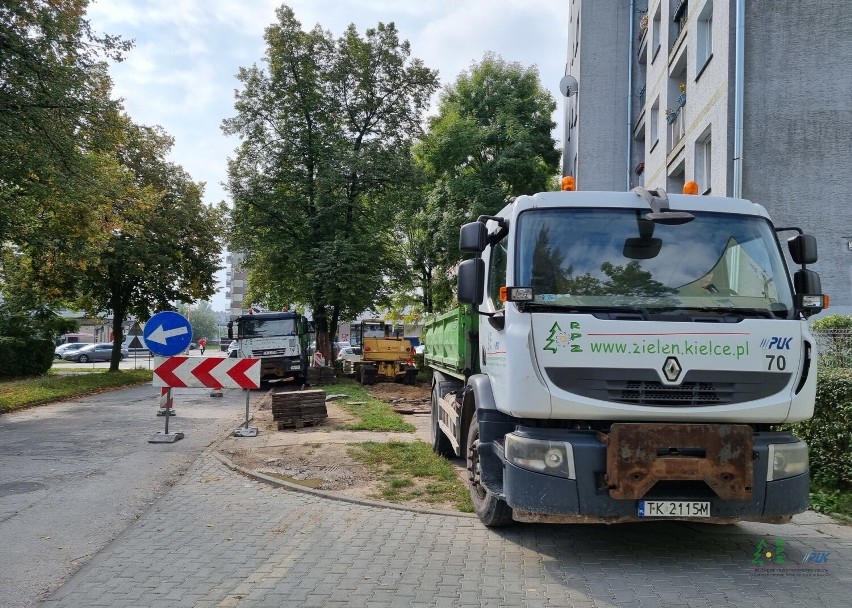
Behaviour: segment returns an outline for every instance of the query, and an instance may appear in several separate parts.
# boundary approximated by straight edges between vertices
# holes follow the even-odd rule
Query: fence
[[[852,369],[852,329],[825,329],[821,330],[811,329],[818,346],[820,364],[827,367]]]

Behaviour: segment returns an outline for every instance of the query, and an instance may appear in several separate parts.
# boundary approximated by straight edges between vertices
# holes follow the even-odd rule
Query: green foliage
[[[431,119],[429,131],[416,148],[416,159],[427,175],[430,185],[417,210],[409,213],[419,220],[419,230],[410,237],[419,240],[409,248],[420,255],[414,260],[423,281],[420,286],[432,299],[427,312],[440,311],[451,307],[449,270],[462,258],[458,248],[459,227],[483,214],[494,215],[513,197],[548,190],[558,169],[560,151],[551,135],[554,125],[550,117],[556,108],[555,101],[542,86],[536,68],[525,68],[489,53],[468,72],[462,73],[454,84],[445,88],[441,97],[438,116]]]
[[[106,131],[121,105],[109,97],[111,85],[103,58],[119,59],[132,45],[112,36],[95,36],[84,16],[89,0],[20,0],[16,2],[5,2],[0,10],[0,100],[0,206],[0,243],[63,250],[63,240],[83,226],[92,215],[97,188],[92,171],[100,141],[97,132]]]
[[[428,503],[452,503],[461,512],[473,512],[469,492],[457,475],[453,467],[448,461],[434,453],[429,445],[422,441],[408,442],[391,441],[386,443],[366,442],[349,445],[349,454],[384,476],[380,498],[394,502],[402,502],[416,500]]]
[[[416,430],[414,426],[407,422],[387,404],[370,396],[361,385],[350,379],[342,379],[335,386],[335,392],[347,395],[348,399],[338,402],[342,409],[357,417],[358,421],[345,426],[349,430],[366,430],[373,431],[406,432],[410,433]],[[346,402],[357,402],[359,405],[351,405]]]
[[[852,315],[832,314],[813,321],[812,328],[816,330],[852,330]]]
[[[839,517],[848,521],[852,521],[852,491],[848,490],[840,490],[821,487],[812,483],[810,495],[810,508],[815,511]]]
[[[55,344],[50,340],[0,336],[0,376],[7,377],[15,377],[45,374],[50,368],[54,358]]]
[[[816,486],[843,491],[852,491],[852,370],[820,368],[817,386],[817,394],[814,415],[810,420],[790,425],[793,432],[804,440],[810,448],[810,460],[811,476]]]
[[[31,294],[24,292],[18,292],[8,295],[8,299],[0,303],[0,336],[24,338],[39,337],[53,342],[61,334],[76,332],[80,326],[76,320],[62,318],[48,305],[42,301],[31,298]]]
[[[90,373],[67,376],[49,375],[29,379],[0,382],[0,413],[41,404],[97,393],[107,389],[118,388],[135,384],[150,383],[152,379],[151,370],[137,369],[106,373]]]
[[[217,339],[219,330],[218,323],[218,318],[210,303],[206,301],[200,301],[197,306],[182,304],[177,307],[177,312],[187,318],[192,328],[192,340],[196,342],[201,338],[204,337],[210,342]]]
[[[819,351],[819,362],[821,366],[827,367],[852,369],[852,315],[833,314],[813,321],[811,326],[813,334],[818,343]]]
[[[241,68],[238,76],[243,88],[236,94],[235,116],[222,123],[225,133],[241,137],[243,142],[229,166],[228,188],[234,200],[232,247],[250,252],[244,263],[249,275],[249,300],[275,309],[286,304],[310,307],[317,326],[317,344],[327,359],[331,357],[328,334],[340,318],[352,318],[387,295],[386,278],[400,265],[394,234],[397,194],[411,172],[410,143],[419,133],[421,118],[437,85],[436,74],[410,55],[409,43],[400,40],[393,24],[380,24],[361,37],[353,25],[337,40],[318,26],[305,32],[287,5],[277,9],[277,21],[265,31],[267,68]]]

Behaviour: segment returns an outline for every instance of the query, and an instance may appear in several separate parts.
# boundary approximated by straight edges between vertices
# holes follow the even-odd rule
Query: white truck
[[[261,360],[261,381],[278,380],[292,378],[297,382],[303,382],[307,378],[308,360],[307,352],[309,329],[308,320],[297,312],[260,312],[238,316],[227,324],[227,336],[232,340],[228,348],[228,357],[247,358],[257,358]]]
[[[638,521],[672,517],[717,522],[744,520],[783,522],[808,507],[809,474],[807,445],[777,425],[809,419],[813,414],[816,385],[816,346],[804,319],[824,306],[818,274],[805,267],[817,260],[815,239],[796,228],[774,228],[764,207],[746,200],[635,189],[631,192],[550,192],[518,197],[496,214],[461,227],[460,249],[475,254],[458,268],[458,308],[425,324],[425,364],[432,368],[432,445],[439,454],[466,457],[471,495],[476,512],[485,525],[498,526],[516,521],[565,523]],[[790,275],[776,234],[787,232],[791,259],[801,267]]]

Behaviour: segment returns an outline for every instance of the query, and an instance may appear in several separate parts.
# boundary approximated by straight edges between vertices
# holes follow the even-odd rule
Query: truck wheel
[[[449,439],[440,428],[438,423],[440,407],[438,402],[439,398],[439,383],[434,383],[431,396],[431,423],[430,427],[431,435],[431,443],[433,451],[439,455],[446,458],[455,458],[456,456],[454,449]]]
[[[470,493],[475,512],[484,525],[491,527],[507,526],[513,523],[512,510],[504,501],[493,496],[482,483],[481,465],[479,451],[479,431],[477,418],[475,413],[468,433],[467,444],[467,465]]]

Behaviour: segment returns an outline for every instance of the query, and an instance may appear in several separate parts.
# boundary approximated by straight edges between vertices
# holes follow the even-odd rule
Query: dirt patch
[[[348,444],[369,441],[429,441],[429,410],[430,388],[425,382],[414,386],[391,383],[377,383],[367,389],[371,396],[390,404],[418,429],[415,433],[397,433],[345,430],[346,425],[357,420],[334,400],[326,401],[328,418],[314,425],[280,430],[272,415],[271,394],[267,394],[257,403],[250,425],[258,428],[258,438],[227,438],[219,450],[236,464],[244,468],[309,487],[362,499],[383,500],[380,489],[382,477],[351,456]],[[407,501],[405,505],[454,511],[455,507],[450,504]],[[328,395],[334,395],[333,384],[325,387]],[[463,479],[463,468],[460,463],[455,463],[459,474]],[[413,478],[414,485],[427,483]]]

